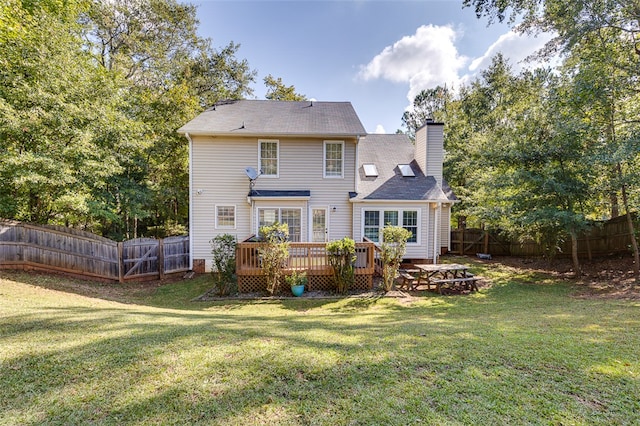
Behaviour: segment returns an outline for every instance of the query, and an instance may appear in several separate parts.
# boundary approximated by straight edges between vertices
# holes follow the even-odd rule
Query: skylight
[[[378,176],[378,172],[375,164],[365,164],[363,165],[365,176],[368,177],[376,177]]]
[[[402,176],[407,177],[415,177],[415,175],[410,165],[408,164],[399,164],[398,166],[401,172]]]

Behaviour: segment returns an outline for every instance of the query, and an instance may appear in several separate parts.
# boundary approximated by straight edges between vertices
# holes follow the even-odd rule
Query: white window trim
[[[407,242],[407,246],[421,246],[422,223],[421,220],[422,209],[418,208],[398,208],[394,207],[382,208],[369,208],[363,207],[361,210],[361,224],[360,235],[364,237],[365,219],[365,211],[377,211],[380,216],[380,223],[379,227],[380,235],[380,240],[382,240],[382,229],[386,224],[383,223],[384,219],[384,211],[398,211],[398,220],[402,223],[403,217],[403,211],[413,211],[417,212],[417,229],[416,242]],[[399,227],[404,227],[404,224],[400,224]],[[383,241],[379,241],[380,244]]]
[[[237,227],[237,207],[236,205],[226,204],[217,204],[214,206],[215,218],[215,228],[218,229],[236,229]],[[222,207],[223,208],[227,207],[232,207],[234,215],[233,216],[234,225],[232,226],[219,225],[218,222],[218,209]]]
[[[277,149],[277,160],[276,173],[275,175],[271,174],[262,174],[261,177],[268,178],[279,178],[280,155],[279,146],[279,140],[271,139],[258,139],[258,170],[262,172],[261,165],[261,143],[276,143]]]
[[[329,179],[344,179],[345,155],[345,148],[344,141],[340,140],[325,140],[323,144],[323,177]],[[341,169],[340,176],[328,176],[326,172],[327,170],[327,155],[326,157],[327,149],[327,144],[340,144],[341,148]]]

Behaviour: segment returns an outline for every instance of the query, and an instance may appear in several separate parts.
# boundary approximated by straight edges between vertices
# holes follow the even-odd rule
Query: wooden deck
[[[322,290],[330,290],[335,288],[332,266],[330,266],[326,250],[326,243],[292,242],[289,248],[289,255],[285,272],[302,271],[306,272],[308,280],[307,291]],[[238,289],[240,293],[247,293],[267,290],[258,254],[259,242],[242,242],[237,244],[236,261],[236,272],[238,279]],[[373,285],[373,276],[375,272],[375,244],[370,242],[356,243],[355,282],[355,289],[371,289]]]

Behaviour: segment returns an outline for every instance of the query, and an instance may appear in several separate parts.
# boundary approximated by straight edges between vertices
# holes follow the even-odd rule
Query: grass
[[[57,277],[0,272],[0,425],[85,424],[289,424],[293,425],[524,424],[640,424],[640,304],[636,301],[572,299],[570,285],[548,277],[505,267],[476,265],[475,273],[493,278],[494,286],[470,296],[425,296],[408,301],[374,297],[361,299],[200,302],[189,301],[210,287],[209,277],[174,283],[114,301],[50,289],[73,287],[74,283]]]

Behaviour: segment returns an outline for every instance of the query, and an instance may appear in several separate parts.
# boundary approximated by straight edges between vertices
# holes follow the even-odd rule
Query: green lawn
[[[50,289],[66,287],[63,279],[29,274],[0,272],[0,425],[85,424],[318,424],[323,425],[500,424],[640,424],[640,303],[632,301],[590,300],[571,298],[571,284],[500,266],[476,266],[475,273],[494,278],[494,287],[466,297],[429,295],[411,300],[374,297],[320,300],[238,301],[207,303],[189,301],[209,288],[208,276],[164,286],[152,293],[136,292],[119,302],[92,298]]]

